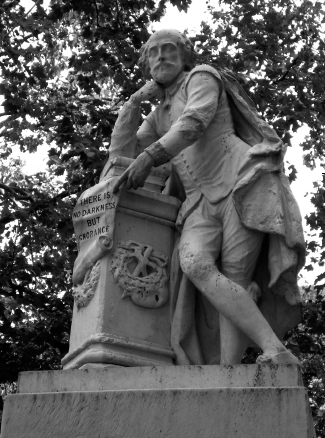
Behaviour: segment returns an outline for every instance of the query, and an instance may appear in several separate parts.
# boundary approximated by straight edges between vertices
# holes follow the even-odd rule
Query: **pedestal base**
[[[65,370],[79,368],[88,363],[105,363],[126,366],[156,366],[173,365],[175,356],[170,344],[171,334],[169,296],[169,276],[174,243],[175,223],[180,203],[176,198],[142,188],[136,191],[121,190],[119,201],[115,212],[114,243],[110,251],[97,260],[98,268],[96,284],[89,300],[75,300],[68,353],[61,361]],[[84,215],[84,204],[78,203],[80,209],[75,213],[85,228],[99,221],[107,226],[107,211],[102,208],[104,204],[97,200],[93,207],[95,213]],[[87,191],[86,200],[103,199],[113,195],[109,192],[96,186]],[[84,255],[85,261],[98,242],[98,236],[84,240],[90,245]]]
[[[132,368],[112,367],[104,369],[89,368],[78,370],[22,373],[19,382],[18,394],[6,398],[1,438],[154,438],[158,437],[173,438],[314,438],[314,433],[306,391],[302,384],[299,368],[292,366],[273,366],[242,365],[238,366],[224,366],[152,367]]]

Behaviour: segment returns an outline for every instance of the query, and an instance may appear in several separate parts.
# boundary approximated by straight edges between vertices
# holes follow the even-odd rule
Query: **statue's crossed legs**
[[[269,363],[293,363],[300,364],[298,360],[283,346],[258,308],[254,300],[253,291],[258,292],[258,287],[252,284],[252,278],[263,241],[264,234],[255,230],[251,230],[243,226],[235,209],[231,194],[213,206],[203,196],[197,208],[186,218],[180,242],[179,253],[182,270],[220,313],[221,359],[221,364],[233,364],[240,363],[248,344],[248,338],[252,339],[263,351],[262,361]],[[220,256],[221,262],[221,270],[216,266],[216,261]]]

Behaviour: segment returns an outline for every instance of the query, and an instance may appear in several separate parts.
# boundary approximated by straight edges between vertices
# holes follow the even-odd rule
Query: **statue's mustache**
[[[154,70],[160,67],[167,66],[174,66],[174,63],[167,61],[164,61],[160,62],[153,67],[153,71]]]

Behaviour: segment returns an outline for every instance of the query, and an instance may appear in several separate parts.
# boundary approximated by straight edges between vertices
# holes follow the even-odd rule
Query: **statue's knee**
[[[185,246],[181,246],[179,253],[181,269],[185,274],[188,277],[193,281],[202,279],[207,277],[208,273],[216,269],[214,261],[202,252],[198,251],[194,251],[190,248]]]

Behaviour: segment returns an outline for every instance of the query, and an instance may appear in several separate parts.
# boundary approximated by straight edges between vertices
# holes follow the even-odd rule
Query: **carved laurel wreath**
[[[101,266],[101,262],[99,259],[93,266],[92,268],[88,270],[85,276],[83,283],[80,285],[74,286],[72,293],[76,302],[78,307],[86,307],[92,299],[95,293],[98,281],[100,276]]]
[[[130,297],[133,303],[142,307],[155,308],[163,306],[168,301],[168,275],[167,271],[168,259],[165,255],[154,251],[152,247],[148,245],[143,245],[132,240],[125,242],[120,242],[117,247],[110,268],[115,283],[116,281],[122,290],[122,298]]]

